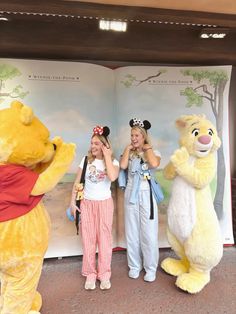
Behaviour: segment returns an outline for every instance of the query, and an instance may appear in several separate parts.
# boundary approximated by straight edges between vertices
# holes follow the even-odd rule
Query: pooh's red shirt
[[[43,195],[36,196],[32,196],[31,192],[38,178],[38,174],[29,169],[24,166],[11,164],[7,165],[0,165],[0,222],[10,220],[24,215],[34,208],[39,202],[42,199]]]

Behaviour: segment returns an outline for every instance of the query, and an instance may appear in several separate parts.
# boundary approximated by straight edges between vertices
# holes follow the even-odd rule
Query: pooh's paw
[[[57,149],[58,148],[63,144],[63,141],[61,137],[57,136],[52,139],[52,143],[56,145]]]
[[[189,160],[189,154],[186,148],[184,147],[179,148],[181,149],[177,149],[171,157],[171,161],[175,167],[177,167],[185,163]]]
[[[167,273],[174,276],[178,276],[187,272],[188,272],[189,268],[186,262],[185,264],[182,260],[178,260],[171,258],[167,258],[163,260],[161,264],[161,268]]]
[[[189,293],[194,294],[200,292],[204,287],[210,281],[210,277],[209,273],[204,273],[196,272],[192,273],[191,271],[188,273],[186,273],[179,276],[176,281],[176,286],[183,290],[188,292]]]
[[[56,150],[56,154],[55,159],[58,161],[62,161],[66,164],[72,162],[75,156],[76,145],[72,143],[62,143],[60,147]]]

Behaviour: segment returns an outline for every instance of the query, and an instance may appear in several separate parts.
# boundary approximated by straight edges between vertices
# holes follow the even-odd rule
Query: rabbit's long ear
[[[175,122],[176,128],[180,130],[186,127],[187,123],[188,119],[189,121],[189,116],[185,115],[182,115],[182,116],[178,118]]]
[[[192,115],[183,115],[178,118],[175,123],[176,127],[180,130],[184,128],[188,125],[192,125],[190,124],[197,122],[202,119],[206,119],[206,116],[203,114],[197,114],[199,115],[194,114]]]

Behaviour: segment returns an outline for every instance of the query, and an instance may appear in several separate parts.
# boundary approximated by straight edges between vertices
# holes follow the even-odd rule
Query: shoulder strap
[[[154,209],[153,200],[153,196],[151,184],[151,180],[149,179],[147,179],[149,185],[150,193],[150,220],[153,220],[154,218]],[[140,164],[143,164],[145,162],[141,156]]]
[[[82,172],[81,176],[80,183],[85,183],[85,175],[87,164],[87,156],[85,156]],[[76,226],[77,232],[77,236],[79,233],[79,211],[76,210],[75,224]],[[79,208],[81,200],[77,200],[76,204]]]
[[[83,167],[81,176],[80,183],[85,183],[85,175],[87,164],[87,156],[85,156]]]

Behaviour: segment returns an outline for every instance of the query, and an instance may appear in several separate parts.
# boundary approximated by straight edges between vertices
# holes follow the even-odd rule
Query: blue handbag
[[[127,184],[127,170],[121,169],[120,169],[118,179],[118,185],[121,189],[125,189]]]
[[[71,208],[67,208],[66,213],[67,218],[71,221],[75,221],[75,219],[71,212]]]
[[[157,181],[156,179],[152,178],[151,179],[151,186],[152,192],[157,203],[159,203],[163,201],[164,199],[164,195],[162,189],[160,185]]]

